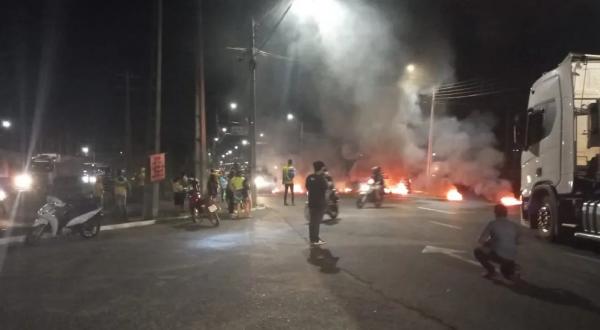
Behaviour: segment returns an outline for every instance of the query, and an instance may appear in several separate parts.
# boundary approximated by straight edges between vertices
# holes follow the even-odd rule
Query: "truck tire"
[[[537,230],[538,236],[544,240],[551,242],[558,241],[560,237],[560,224],[558,208],[558,202],[556,196],[552,190],[543,186],[542,188],[536,189],[533,199],[533,208],[530,208],[529,219],[531,227]]]

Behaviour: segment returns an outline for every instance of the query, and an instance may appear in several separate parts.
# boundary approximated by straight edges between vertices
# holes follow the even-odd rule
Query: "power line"
[[[523,91],[522,89],[518,88],[512,88],[510,89],[506,89],[502,90],[485,92],[456,96],[452,96],[440,97],[438,100],[436,96],[436,101],[450,100],[455,99],[460,99],[474,97],[490,95],[506,93],[512,93],[516,92]]]
[[[270,40],[283,20],[287,15],[291,8],[294,2],[295,1],[291,0],[287,7],[278,20],[267,35],[265,39],[262,44],[257,48],[262,49],[265,47],[265,46]]]

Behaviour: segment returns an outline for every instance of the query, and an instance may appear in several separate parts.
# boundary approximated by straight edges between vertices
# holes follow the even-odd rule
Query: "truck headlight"
[[[26,173],[24,173],[18,175],[14,177],[14,185],[17,191],[29,191],[32,187],[33,183],[33,179],[31,175]]]

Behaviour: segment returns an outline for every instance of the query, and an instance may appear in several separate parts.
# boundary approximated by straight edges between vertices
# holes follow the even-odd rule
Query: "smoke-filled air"
[[[499,178],[499,168],[504,164],[503,154],[495,148],[496,140],[492,130],[496,124],[492,116],[476,113],[460,120],[446,113],[444,104],[435,104],[435,117],[431,179],[426,189],[427,178],[426,171],[431,91],[437,86],[454,82],[452,45],[445,39],[444,32],[436,22],[441,14],[433,14],[426,20],[411,18],[411,11],[387,13],[385,5],[371,6],[368,1],[354,0],[318,0],[319,6],[313,6],[306,0],[295,2],[283,27],[287,54],[292,60],[287,62],[283,95],[290,97],[294,92],[289,88],[312,89],[319,98],[304,101],[306,105],[301,111],[320,120],[324,128],[317,134],[311,134],[311,127],[302,127],[302,148],[290,148],[290,141],[298,144],[297,133],[290,133],[289,125],[276,130],[277,125],[268,125],[275,147],[271,155],[258,160],[263,164],[281,164],[289,157],[295,158],[300,173],[309,173],[312,160],[321,159],[326,162],[335,179],[342,186],[363,181],[368,177],[372,166],[381,166],[390,185],[401,179],[412,179],[413,190],[427,190],[432,193],[442,194],[455,185],[467,186],[478,195],[494,201],[511,191],[510,183]],[[302,72],[303,84],[291,87],[288,81],[292,72]],[[277,100],[283,114],[291,110],[286,100]]]

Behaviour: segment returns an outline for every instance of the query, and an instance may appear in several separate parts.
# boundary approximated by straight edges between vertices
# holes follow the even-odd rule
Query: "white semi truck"
[[[538,230],[541,237],[554,241],[574,234],[577,237],[600,241],[600,55],[569,54],[557,68],[545,74],[534,83],[530,90],[527,110],[518,114],[515,129],[515,138],[522,148],[521,161],[521,175],[522,223]]]

